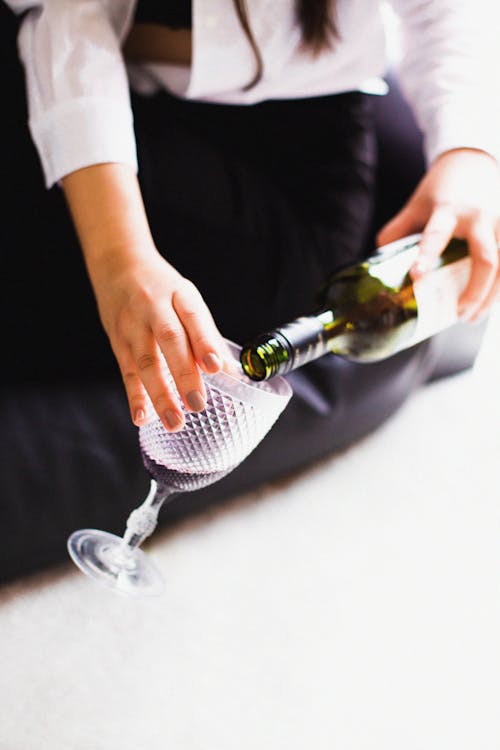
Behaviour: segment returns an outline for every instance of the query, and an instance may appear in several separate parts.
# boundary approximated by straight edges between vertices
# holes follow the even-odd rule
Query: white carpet
[[[378,431],[345,452],[283,483],[243,497],[223,509],[154,536],[149,548],[168,581],[165,594],[156,600],[131,601],[100,590],[69,564],[0,590],[0,750],[258,750],[497,750],[500,746],[500,396],[500,313],[497,309],[475,370],[422,389]]]

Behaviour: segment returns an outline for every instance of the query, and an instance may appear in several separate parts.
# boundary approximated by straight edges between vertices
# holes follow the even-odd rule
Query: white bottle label
[[[439,268],[430,272],[420,279],[414,282],[413,288],[418,310],[417,324],[410,341],[405,341],[405,348],[416,344],[451,326],[458,321],[458,300],[469,279],[471,270],[471,257],[465,257],[459,260]]]

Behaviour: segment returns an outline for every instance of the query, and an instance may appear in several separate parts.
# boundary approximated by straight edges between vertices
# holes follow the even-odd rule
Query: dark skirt
[[[182,101],[165,93],[149,98],[133,96],[141,185],[155,242],[165,257],[200,289],[223,335],[238,342],[314,309],[317,288],[328,272],[364,257],[373,246],[377,142],[373,98],[355,91],[339,95],[289,101],[269,101],[248,107]],[[74,528],[93,526],[121,533],[128,512],[140,502],[149,482],[140,460],[136,430],[131,423],[118,369],[101,326],[75,233],[60,189],[45,190],[37,156],[28,133],[23,74],[15,53],[15,19],[4,7],[0,9],[0,86],[6,103],[1,120],[3,152],[0,174],[4,188],[0,235],[2,259],[2,349],[0,513],[3,542],[0,551],[0,578],[6,580],[66,558],[65,539]],[[228,477],[213,486],[172,501],[162,513],[163,524],[306,465],[346,446],[377,427],[402,404],[412,391],[435,375],[441,349],[434,339],[377,364],[359,365],[329,355],[289,376],[295,395],[273,430],[250,457]],[[452,370],[471,365],[473,359],[458,360]]]

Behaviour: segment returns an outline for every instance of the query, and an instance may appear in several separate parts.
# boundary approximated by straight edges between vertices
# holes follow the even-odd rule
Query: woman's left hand
[[[499,258],[500,236],[500,165],[493,157],[483,151],[463,148],[451,150],[442,154],[434,161],[408,201],[398,214],[382,228],[377,237],[378,244],[383,245],[410,234],[422,231],[419,256],[411,271],[411,277],[415,280],[430,270],[453,236],[465,239],[468,243],[472,264],[470,279],[459,300],[459,316],[474,321],[485,315],[500,294],[500,269]]]

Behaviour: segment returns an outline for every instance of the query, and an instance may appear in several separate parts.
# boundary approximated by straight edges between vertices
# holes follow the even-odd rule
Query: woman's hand
[[[493,304],[500,291],[499,251],[500,241],[500,165],[493,157],[479,150],[463,148],[447,151],[436,159],[402,210],[382,228],[377,237],[378,244],[382,245],[418,231],[422,231],[419,256],[411,271],[414,280],[428,272],[453,236],[467,240],[472,261],[471,275],[467,286],[459,300],[459,314],[462,319],[476,320],[483,316]]]
[[[119,264],[107,262],[106,270],[94,275],[94,288],[103,325],[107,333],[123,378],[133,422],[139,426],[147,420],[148,396],[167,430],[176,431],[182,428],[184,419],[177,396],[169,386],[166,371],[168,366],[184,406],[190,411],[202,411],[206,405],[206,393],[201,372],[214,373],[221,369],[224,349],[224,343],[209,311],[196,287],[180,274],[155,251],[148,251],[145,260],[123,263],[123,255],[119,254]]]
[[[213,374],[220,369],[226,356],[226,347],[209,311],[195,286],[181,275],[158,253],[151,235],[136,175],[130,167],[116,163],[103,163],[80,169],[66,176],[62,181],[65,194],[80,241],[103,325],[107,333],[124,381],[133,422],[139,426],[148,419],[148,396],[167,431],[178,431],[185,424],[180,402],[168,383],[166,375],[167,366],[172,374],[183,404],[189,411],[202,411],[206,404],[206,393],[200,371]]]

